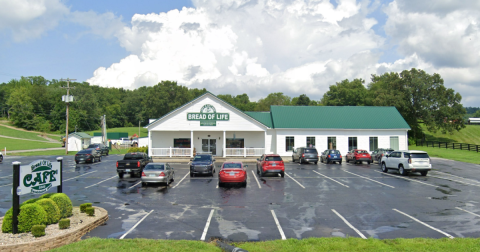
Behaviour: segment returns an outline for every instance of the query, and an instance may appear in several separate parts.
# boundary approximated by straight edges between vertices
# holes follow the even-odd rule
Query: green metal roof
[[[91,138],[93,137],[88,134],[83,132],[72,132],[74,133],[70,133],[69,136],[77,136],[79,138]]]
[[[305,128],[328,129],[411,129],[395,107],[356,106],[271,106],[271,115],[274,127],[275,129],[284,128]]]
[[[273,128],[273,126],[271,114],[270,112],[250,112],[246,111],[244,113],[258,121],[266,126],[270,128]]]

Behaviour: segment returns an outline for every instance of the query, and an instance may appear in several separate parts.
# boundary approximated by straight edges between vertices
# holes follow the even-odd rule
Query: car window
[[[223,167],[224,168],[242,168],[242,165],[239,163],[225,163]]]
[[[127,153],[126,155],[125,153],[124,160],[138,160],[143,159],[143,157],[142,153]]]
[[[197,155],[194,157],[194,161],[211,161],[211,156],[209,155]]]
[[[411,158],[429,158],[429,155],[426,153],[411,153],[410,156],[411,154]]]
[[[165,170],[165,165],[161,164],[147,164],[149,165],[145,166],[144,170]]]
[[[305,153],[317,153],[317,150],[315,149],[305,149]]]
[[[408,153],[404,152],[403,155],[404,153],[404,158],[410,158],[410,153]]]
[[[356,153],[363,154],[368,153],[368,152],[364,150],[360,150]]]
[[[392,152],[391,155],[391,157],[398,158],[400,157],[400,153],[398,152]]]
[[[265,159],[265,161],[282,161],[282,160],[280,156],[267,156]]]
[[[330,150],[329,153],[332,154],[339,154],[341,153],[337,150]]]

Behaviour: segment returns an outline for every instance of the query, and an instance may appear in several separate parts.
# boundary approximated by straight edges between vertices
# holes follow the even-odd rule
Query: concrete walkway
[[[51,148],[37,149],[21,150],[8,150],[7,148],[7,155],[12,155],[9,153],[13,153],[30,152],[44,151],[57,150],[65,150],[65,148],[61,147],[57,147],[59,148]],[[4,152],[3,154],[6,156]],[[1,151],[3,151],[2,149]]]

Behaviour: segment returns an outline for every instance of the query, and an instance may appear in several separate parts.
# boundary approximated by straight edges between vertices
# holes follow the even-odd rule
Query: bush
[[[141,152],[148,153],[148,147],[146,146],[144,147],[133,147],[128,149],[128,153],[133,152]]]
[[[3,219],[2,224],[2,232],[5,233],[11,233],[13,232],[12,227],[13,209],[11,207],[6,213]]]
[[[18,229],[19,233],[30,232],[33,226],[36,225],[42,225],[46,223],[47,219],[47,215],[45,211],[40,205],[36,204],[26,204],[20,207],[20,212],[18,216]]]
[[[26,200],[26,201],[20,204],[20,206],[27,204],[30,204],[35,203],[39,200],[41,199],[39,198],[34,198],[32,199]]]
[[[86,210],[87,215],[90,216],[94,216],[95,212],[95,208],[91,207],[87,207]]]
[[[59,229],[66,229],[70,227],[70,219],[61,219],[59,222]]]
[[[45,198],[49,198],[56,193],[47,193],[42,195],[38,198],[42,199]]]
[[[50,200],[51,198],[57,205],[60,211],[61,218],[63,218],[70,217],[72,214],[72,210],[73,208],[72,203],[68,196],[66,194],[62,193],[54,193],[56,194],[50,196]]]
[[[86,208],[88,207],[92,207],[92,203],[83,203],[85,204],[81,204],[80,207],[80,212],[84,213]]]
[[[31,232],[34,237],[38,237],[46,235],[45,234],[45,230],[46,226],[44,225],[35,225],[31,228]]]
[[[45,199],[41,199],[34,203],[40,205],[45,211],[47,215],[47,220],[46,224],[48,225],[51,224],[56,223],[59,221],[60,217],[60,213],[59,209],[57,205],[53,200],[48,198],[43,198]]]

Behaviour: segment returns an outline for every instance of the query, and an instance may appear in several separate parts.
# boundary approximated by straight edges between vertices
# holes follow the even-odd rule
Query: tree
[[[475,118],[480,118],[480,110],[477,110],[474,115]]]
[[[352,82],[346,79],[342,81],[330,86],[328,90],[324,95],[321,101],[322,105],[329,106],[362,106],[366,105],[367,90],[364,85],[365,81],[361,79],[354,79]]]
[[[283,94],[284,93],[278,92],[280,93],[273,93],[269,94],[266,98],[263,98],[259,100],[255,109],[257,111],[270,111],[270,106],[273,105],[290,105],[291,103],[291,99],[290,97]]]
[[[309,100],[311,99],[305,94],[303,94],[298,97],[294,97],[291,102],[292,105],[303,106],[316,106],[317,104],[317,102],[313,100]]]

